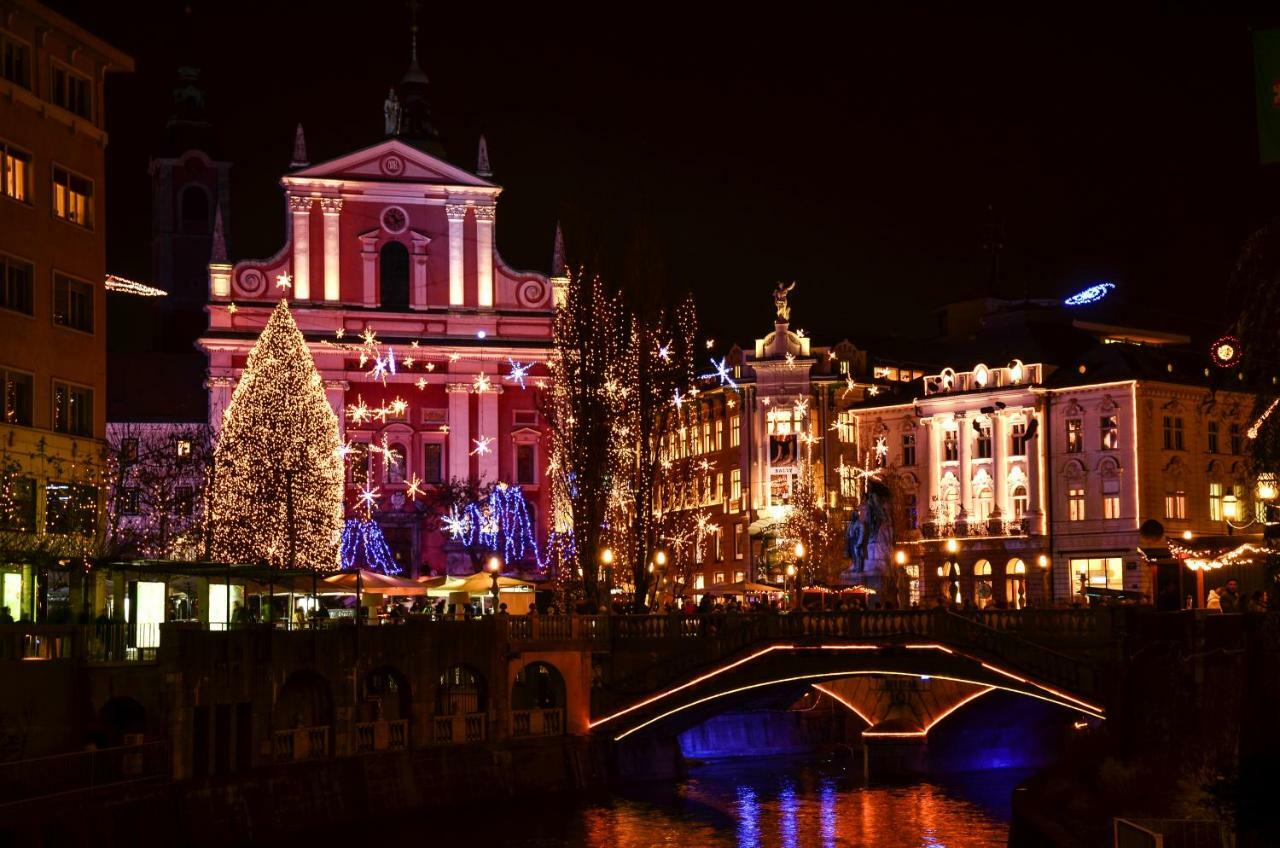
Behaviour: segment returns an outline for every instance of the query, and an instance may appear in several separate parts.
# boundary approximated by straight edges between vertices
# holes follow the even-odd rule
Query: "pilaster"
[[[330,302],[337,302],[340,298],[340,215],[343,205],[343,198],[321,198],[321,206],[324,224],[324,300]]]
[[[310,300],[310,212],[314,199],[306,196],[290,196],[289,201],[292,225],[293,271],[293,280],[292,299],[297,300]]]

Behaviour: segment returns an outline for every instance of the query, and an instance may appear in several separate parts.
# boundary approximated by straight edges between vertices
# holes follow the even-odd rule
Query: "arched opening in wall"
[[[1022,521],[1027,512],[1029,504],[1029,496],[1028,491],[1025,485],[1016,485],[1013,489],[1011,494],[1013,513],[1013,519],[1018,522]]]
[[[410,262],[409,252],[405,246],[397,241],[389,241],[381,248],[379,256],[379,278],[380,302],[383,307],[396,309],[408,307],[410,286],[409,278]]]
[[[992,605],[994,598],[992,570],[991,564],[987,559],[977,561],[974,567],[974,603],[980,609],[984,609]]]
[[[938,566],[937,572],[940,582],[940,595],[949,603],[958,605],[962,603],[961,574],[959,563],[953,560],[949,560]]]
[[[401,484],[405,482],[407,471],[407,451],[405,445],[400,443],[392,443],[389,447],[390,455],[383,454],[384,482],[391,484]]]
[[[210,230],[211,215],[209,194],[203,186],[197,185],[188,185],[181,192],[179,207],[181,232],[185,234],[207,234]]]
[[[98,729],[92,740],[99,748],[115,747],[140,744],[145,740],[147,721],[145,708],[133,698],[121,696],[110,699],[102,708],[98,715]]]
[[[410,719],[412,709],[412,698],[408,680],[396,669],[389,666],[383,666],[368,673],[363,679],[363,697],[360,707],[363,721],[397,721]]]
[[[328,683],[315,671],[304,669],[289,674],[279,692],[272,712],[273,742],[274,757],[279,761],[285,762],[327,757],[331,749],[332,699]]]
[[[974,498],[974,512],[972,516],[973,521],[980,524],[987,522],[994,510],[994,493],[989,476],[983,470],[974,480],[975,493]]]
[[[557,668],[545,662],[535,662],[525,665],[517,674],[511,690],[512,736],[558,735],[565,731],[564,713],[566,704],[566,689],[564,680]]]
[[[1006,601],[1009,607],[1015,609],[1023,609],[1026,605],[1027,598],[1026,565],[1022,559],[1015,558],[1010,560],[1006,566]]]
[[[464,665],[457,665],[449,668],[441,674],[436,694],[435,711],[436,716],[450,716],[483,713],[487,710],[487,696],[484,678],[472,668]]]

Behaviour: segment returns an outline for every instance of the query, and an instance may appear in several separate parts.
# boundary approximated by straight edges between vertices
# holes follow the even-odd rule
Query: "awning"
[[[427,590],[419,582],[362,569],[359,573],[359,582],[355,570],[338,573],[325,578],[321,581],[328,590],[338,589],[347,594],[355,594],[358,590],[363,594],[374,594],[400,596],[419,595],[427,595]]]
[[[447,597],[455,593],[466,593],[470,595],[484,595],[492,592],[492,579],[488,573],[481,572],[464,577],[450,575],[419,578],[418,584],[427,595],[434,597]],[[534,591],[534,583],[507,576],[499,576],[498,581],[499,591]]]
[[[735,596],[748,594],[779,593],[783,591],[782,587],[763,584],[746,581],[739,581],[734,583],[722,584],[714,584],[702,592],[714,596]]]

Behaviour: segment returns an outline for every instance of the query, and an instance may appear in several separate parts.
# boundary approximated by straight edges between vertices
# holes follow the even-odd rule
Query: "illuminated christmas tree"
[[[213,558],[230,562],[267,562],[275,567],[332,570],[338,568],[340,536],[343,528],[343,473],[337,418],[326,398],[324,384],[286,302],[281,300],[249,355],[247,363],[227,410],[215,452],[213,484],[210,499]]]

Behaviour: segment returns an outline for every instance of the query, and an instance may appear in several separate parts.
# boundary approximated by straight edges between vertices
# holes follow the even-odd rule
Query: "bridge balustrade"
[[[484,741],[487,736],[487,719],[485,713],[465,713],[454,715],[437,715],[432,717],[432,742],[439,745],[468,743]]]
[[[511,712],[513,737],[547,736],[563,734],[565,728],[563,708],[550,708],[546,709],[516,710]]]
[[[312,726],[274,732],[273,745],[275,759],[279,762],[295,762],[313,759],[322,759],[329,755],[329,726]]]
[[[408,719],[388,720],[356,723],[356,753],[364,753],[383,751],[407,750],[408,746]]]

